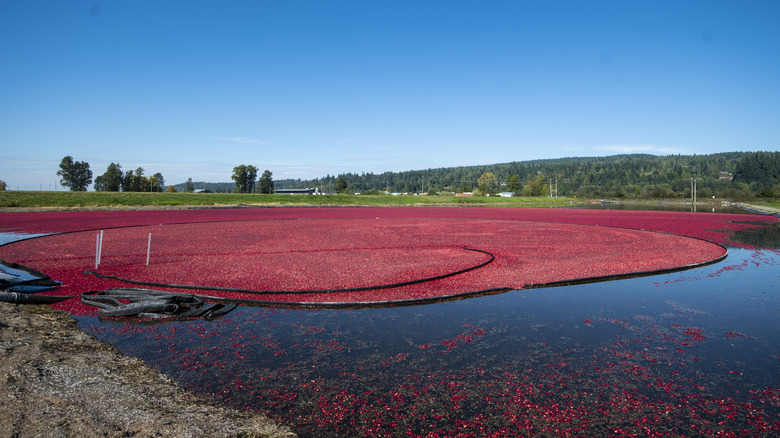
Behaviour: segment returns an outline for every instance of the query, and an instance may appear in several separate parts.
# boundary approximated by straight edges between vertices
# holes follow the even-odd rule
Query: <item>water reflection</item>
[[[776,223],[773,225],[769,225],[766,223],[759,223],[757,227],[750,231],[738,231],[730,232],[731,235],[729,239],[736,242],[758,247],[778,249],[780,246],[780,223]]]
[[[19,233],[2,231],[0,234],[0,246],[16,241],[48,235],[49,234],[35,234]]]
[[[633,202],[603,201],[599,203],[593,203],[579,204],[571,208],[601,209],[604,210],[635,210],[658,211],[677,211],[681,212],[718,213],[751,214],[759,214],[759,213],[734,206],[729,203],[699,202],[695,204],[689,202],[678,202],[674,203],[666,202],[659,202],[655,203],[649,202]]]

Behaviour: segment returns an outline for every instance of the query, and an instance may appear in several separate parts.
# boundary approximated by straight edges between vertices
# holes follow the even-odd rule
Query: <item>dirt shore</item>
[[[0,303],[0,437],[275,437],[294,437],[287,427],[276,425],[265,416],[231,410],[200,398],[175,385],[170,379],[148,366],[141,360],[124,356],[118,350],[99,341],[78,328],[74,319],[64,313],[45,306]]]

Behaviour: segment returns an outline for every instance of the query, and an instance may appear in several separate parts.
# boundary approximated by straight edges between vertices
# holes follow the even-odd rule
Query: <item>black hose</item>
[[[145,289],[125,288],[123,289],[111,289],[100,291],[86,292],[81,295],[81,302],[87,305],[98,307],[98,316],[109,317],[136,316],[149,319],[170,318],[216,318],[228,313],[237,307],[234,303],[228,305],[221,303],[207,304],[205,299],[218,299],[218,297],[209,297],[191,294],[186,294]]]
[[[38,295],[21,293],[0,291],[0,301],[18,304],[53,304],[75,297],[73,296],[60,296]]]
[[[313,294],[321,294],[368,291],[395,288],[439,280],[464,273],[481,268],[489,264],[495,260],[495,256],[491,253],[487,251],[472,248],[460,247],[463,249],[469,251],[482,253],[488,255],[489,259],[482,263],[459,270],[435,276],[402,282],[371,286],[349,288],[306,290],[257,290],[238,288],[164,283],[139,281],[116,276],[100,274],[92,270],[88,270],[83,274],[90,275],[94,275],[99,278],[116,280],[130,284],[154,287],[162,287],[178,289],[219,291],[224,292],[247,293],[252,294],[275,295],[290,294],[294,295]]]
[[[258,307],[299,308],[368,308],[399,307],[451,301],[474,297],[501,293],[517,289],[508,287],[495,288],[429,297],[392,300],[370,301],[320,302],[289,302],[273,300],[265,300],[229,298],[213,296],[186,294],[145,289],[131,288],[120,288],[86,292],[81,295],[82,303],[101,308],[97,311],[99,316],[132,316],[130,311],[126,315],[113,314],[110,310],[104,311],[104,309],[113,309],[112,303],[116,302],[116,308],[127,306],[137,311],[137,316],[144,318],[179,318],[196,317],[215,318],[223,315],[233,310],[239,305]],[[194,306],[194,310],[178,314],[147,312],[143,305],[134,306],[134,304],[147,304],[142,301],[145,295],[152,302],[158,302],[165,297],[182,304],[191,297],[196,300],[209,301],[217,302],[205,309]],[[138,301],[130,304],[121,303],[120,299]]]

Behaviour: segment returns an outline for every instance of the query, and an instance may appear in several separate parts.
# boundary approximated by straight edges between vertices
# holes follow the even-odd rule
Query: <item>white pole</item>
[[[96,236],[96,244],[95,263],[95,267],[96,271],[98,269],[99,261],[99,252],[100,236],[98,233]]]
[[[151,233],[150,232],[148,238],[147,253],[146,264],[148,267],[149,263],[150,253],[151,237]]]
[[[99,237],[98,254],[98,262],[97,260],[98,266],[102,261],[102,252],[103,234],[103,230],[101,230],[100,233]]]

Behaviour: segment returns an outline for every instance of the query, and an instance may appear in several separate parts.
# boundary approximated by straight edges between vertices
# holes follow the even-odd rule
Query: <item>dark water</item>
[[[730,255],[721,263],[672,274],[583,285],[519,291],[452,302],[397,308],[350,310],[298,310],[242,307],[222,319],[148,325],[102,322],[90,316],[80,320],[83,329],[160,369],[187,388],[238,408],[262,411],[294,428],[302,436],[540,436],[646,435],[670,436],[772,436],[780,432],[780,287],[780,250],[730,248]],[[741,233],[733,239],[777,248],[778,227],[768,227],[756,233]]]

